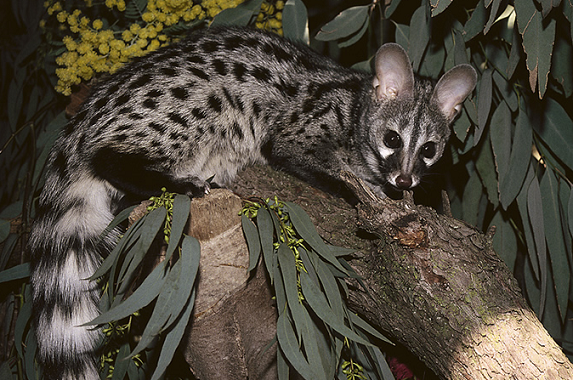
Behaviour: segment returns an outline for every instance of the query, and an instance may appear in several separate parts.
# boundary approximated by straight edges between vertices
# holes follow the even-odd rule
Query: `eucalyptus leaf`
[[[529,218],[527,202],[527,195],[529,186],[534,177],[534,173],[533,166],[530,161],[528,165],[528,170],[523,184],[517,197],[517,203],[523,227],[523,232],[524,234],[529,258],[530,266],[536,280],[540,280],[540,275],[539,262],[537,257],[535,243],[533,235],[533,231],[530,223],[529,222]],[[538,303],[536,303],[534,307],[538,308]]]
[[[543,215],[543,209],[541,192],[538,180],[534,177],[529,186],[527,197],[527,203],[529,219],[532,228],[537,254],[537,261],[539,262],[540,270],[540,282],[541,288],[539,313],[542,317],[546,301],[548,284],[547,275],[548,271],[547,262],[547,251],[545,231]]]
[[[507,209],[519,193],[528,170],[531,155],[532,139],[532,128],[529,123],[529,119],[524,111],[520,109],[517,119],[516,128],[514,133],[508,173],[503,177],[500,178],[500,201],[504,209]]]
[[[289,213],[290,218],[296,230],[305,241],[322,257],[327,261],[343,272],[347,274],[346,269],[341,265],[317,232],[311,220],[301,207],[291,202],[285,202],[285,206]]]
[[[483,72],[481,79],[479,83],[478,96],[478,124],[474,138],[474,146],[477,146],[481,138],[481,136],[485,128],[490,113],[492,102],[492,95],[493,91],[492,82],[492,76],[493,72],[492,69],[488,69]]]
[[[549,254],[559,310],[561,311],[561,318],[564,322],[567,307],[570,286],[570,275],[568,257],[569,255],[566,248],[564,240],[565,237],[562,228],[560,203],[558,197],[559,191],[557,181],[554,173],[547,169],[540,183],[541,198],[543,209],[543,219],[545,230],[546,241]]]
[[[543,102],[543,108],[536,111],[542,115],[542,119],[532,123],[534,130],[543,140],[555,155],[571,170],[573,170],[573,122],[568,114],[556,100],[548,98]]]
[[[157,380],[161,378],[168,366],[172,361],[174,354],[180,343],[184,333],[188,325],[195,299],[194,292],[185,305],[182,313],[177,320],[175,325],[171,330],[167,332],[157,364],[151,380]]]
[[[290,311],[292,320],[294,324],[297,335],[297,338],[300,342],[303,332],[306,328],[298,324],[305,322],[304,314],[307,314],[299,299],[298,288],[298,282],[295,259],[292,251],[284,242],[279,247],[277,255],[285,292],[287,305]]]
[[[123,302],[107,311],[85,325],[97,325],[119,320],[130,315],[151,303],[157,296],[160,292],[163,285],[166,279],[165,272],[165,261],[163,261],[150,273],[132,295],[131,295]]]
[[[23,263],[25,264],[20,264],[0,272],[0,283],[11,281],[18,280],[26,278],[30,276],[30,263]]]
[[[369,6],[365,5],[366,6],[357,6],[346,9],[340,13],[331,21],[322,27],[315,37],[317,40],[324,41],[331,41],[346,38],[360,31],[365,23],[367,23],[368,18]]]
[[[273,241],[274,226],[273,219],[269,211],[266,208],[262,207],[258,211],[256,221],[257,219],[257,225],[259,232],[260,246],[266,258],[272,256],[274,252]]]
[[[481,145],[475,164],[482,183],[486,189],[489,201],[496,207],[499,203],[498,190],[498,180],[496,176],[495,165],[492,148],[490,142],[491,141],[484,141]]]
[[[490,137],[495,159],[495,164],[498,175],[499,181],[501,183],[508,173],[510,165],[510,158],[512,142],[511,140],[512,126],[512,122],[511,113],[506,104],[502,101],[495,110],[492,116],[490,130]]]
[[[454,1],[452,0],[430,0],[431,10],[432,14],[432,18],[438,15],[448,8],[447,7]]]
[[[285,4],[282,14],[283,14],[282,21],[284,37],[293,41],[300,41],[307,45],[310,43],[307,9],[302,0],[288,0]]]
[[[176,194],[173,200],[173,210],[171,226],[171,231],[169,237],[169,241],[165,256],[165,260],[169,260],[175,250],[179,245],[180,240],[183,236],[189,217],[189,213],[191,201],[188,195]]]
[[[408,51],[415,71],[419,70],[424,54],[429,43],[431,33],[430,32],[430,25],[426,9],[426,5],[424,2],[413,14],[410,23],[410,25],[416,26],[409,29],[409,47]]]
[[[126,374],[131,361],[128,357],[130,351],[130,347],[128,341],[120,347],[116,357],[114,365],[113,374],[111,380],[123,380]]]
[[[364,345],[370,345],[372,344],[361,337],[344,324],[344,321],[334,314],[323,293],[319,290],[306,273],[302,272],[300,274],[300,280],[303,293],[307,302],[320,319],[331,328],[351,340]]]
[[[209,27],[234,25],[239,26],[247,26],[260,11],[263,0],[248,0],[233,8],[227,8],[216,15],[210,25]]]
[[[281,349],[286,358],[298,373],[307,380],[311,380],[314,378],[314,374],[308,362],[300,350],[299,342],[294,331],[293,327],[286,314],[284,313],[279,315],[277,322],[277,337]]]
[[[261,245],[259,239],[259,233],[257,229],[246,215],[241,215],[241,223],[249,251],[249,264],[248,271],[252,270],[256,267],[260,257]],[[262,208],[257,212],[259,213],[263,210]]]
[[[480,0],[474,9],[468,21],[464,24],[463,35],[466,42],[472,39],[482,32],[486,23],[487,17],[487,13],[486,9],[484,5],[484,0]]]

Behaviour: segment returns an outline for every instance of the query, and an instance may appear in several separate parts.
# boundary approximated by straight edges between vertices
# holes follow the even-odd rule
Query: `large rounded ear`
[[[388,43],[379,48],[375,60],[375,68],[376,74],[373,83],[376,93],[377,99],[381,100],[386,99],[392,99],[398,96],[408,95],[412,95],[414,86],[414,76],[410,61],[406,52],[400,45],[393,43]]]
[[[431,99],[435,101],[441,111],[449,121],[453,120],[461,110],[462,104],[466,98],[474,90],[477,80],[477,75],[475,69],[471,66],[467,64],[461,64],[453,68],[443,75],[436,85]]]

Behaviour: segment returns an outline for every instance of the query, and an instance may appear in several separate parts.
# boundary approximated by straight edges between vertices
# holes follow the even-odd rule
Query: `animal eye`
[[[402,145],[402,141],[400,137],[397,132],[393,131],[388,131],[385,135],[383,140],[386,147],[393,149],[397,149],[401,147]]]
[[[433,142],[426,142],[422,147],[420,153],[424,158],[430,159],[434,157],[436,153],[436,144]]]

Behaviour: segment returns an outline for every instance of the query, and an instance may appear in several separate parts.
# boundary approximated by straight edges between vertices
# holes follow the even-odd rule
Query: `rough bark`
[[[357,208],[288,176],[258,166],[242,173],[232,189],[243,197],[270,197],[277,195],[283,200],[295,201],[308,212],[323,237],[331,243],[361,250],[350,263],[363,278],[366,290],[353,285],[349,300],[350,307],[411,351],[442,379],[573,379],[573,367],[527,305],[512,275],[492,249],[491,234],[486,236],[467,224],[424,207],[415,206],[409,199],[398,201],[380,199],[353,179],[348,178],[361,203]],[[214,295],[208,303],[201,301],[189,330],[186,356],[194,372],[202,379],[276,379],[274,363],[277,345],[267,348],[274,335],[276,313],[262,269],[250,277],[246,273],[247,255],[239,225],[238,210],[223,206],[224,212],[215,213],[210,196],[193,202],[207,205],[203,211],[192,211],[192,223],[211,233],[199,238],[202,242],[202,259],[212,254],[217,263],[206,264],[202,260],[200,293]],[[214,221],[227,226],[215,234]],[[222,278],[234,278],[233,285],[220,284]],[[206,273],[208,265],[217,269],[215,275]],[[225,275],[220,268],[233,268]]]

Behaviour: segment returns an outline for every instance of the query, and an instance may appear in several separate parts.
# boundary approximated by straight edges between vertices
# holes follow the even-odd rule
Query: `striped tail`
[[[72,379],[86,380],[99,379],[97,359],[99,355],[98,349],[102,336],[100,331],[89,326],[81,326],[97,317],[100,293],[95,282],[87,280],[99,266],[102,256],[108,252],[117,237],[117,233],[110,234],[103,242],[100,235],[113,218],[112,205],[119,195],[117,190],[104,181],[87,174],[76,176],[72,182],[56,170],[49,170],[40,201],[40,207],[30,235],[29,247],[31,254],[33,297],[33,304],[39,353],[38,358],[43,367],[43,378],[47,380]]]

